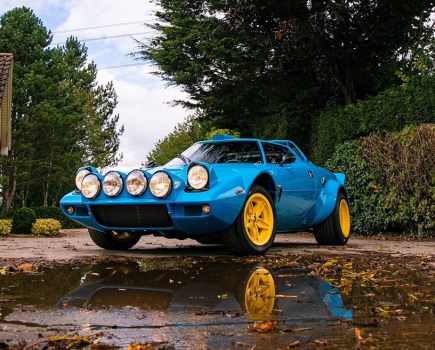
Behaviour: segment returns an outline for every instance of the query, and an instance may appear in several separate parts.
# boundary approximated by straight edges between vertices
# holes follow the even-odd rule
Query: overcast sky
[[[142,41],[149,39],[153,34],[143,23],[153,23],[156,6],[148,0],[0,0],[0,15],[16,7],[25,6],[31,8],[49,30],[54,33],[53,43],[63,43],[67,37],[72,35],[85,42],[88,49],[89,59],[97,64],[98,71],[98,80],[101,84],[112,80],[118,96],[117,112],[120,116],[120,124],[124,124],[125,131],[121,139],[120,150],[125,156],[119,167],[132,168],[140,166],[155,143],[169,133],[178,122],[182,122],[189,112],[170,105],[171,101],[185,97],[183,93],[174,87],[167,87],[167,84],[151,74],[156,68],[142,61],[136,61],[127,55],[138,50],[137,46],[132,37]]]

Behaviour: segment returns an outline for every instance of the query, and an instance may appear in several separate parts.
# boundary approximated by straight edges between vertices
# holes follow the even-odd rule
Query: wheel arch
[[[262,186],[269,194],[273,201],[275,205],[276,202],[276,196],[277,192],[275,182],[270,174],[266,173],[262,173],[254,180],[251,186],[256,185]]]
[[[325,186],[322,190],[314,206],[314,218],[311,223],[311,227],[317,226],[331,215],[335,208],[336,203],[339,192],[342,192],[347,199],[347,194],[343,184],[339,181],[334,180],[332,181],[328,181]]]

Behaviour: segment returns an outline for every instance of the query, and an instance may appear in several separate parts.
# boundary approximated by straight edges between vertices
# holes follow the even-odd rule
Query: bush
[[[399,131],[408,126],[415,126],[424,123],[435,123],[435,77],[418,77],[405,86],[391,88],[376,96],[346,107],[325,110],[314,120],[311,139],[310,159],[319,164],[324,164],[326,160],[330,158],[334,152],[336,147],[344,142],[375,133],[383,134],[394,131]]]
[[[435,145],[435,124],[424,124],[418,127],[406,128],[400,132],[389,133],[385,136],[379,135],[372,135],[356,141],[348,142],[338,147],[332,158],[327,163],[327,167],[332,170],[347,173],[346,189],[351,203],[351,211],[353,222],[353,228],[357,233],[370,234],[386,230],[418,233],[419,236],[435,231],[435,219],[433,215],[435,211]]]
[[[31,209],[26,207],[22,207],[14,212],[13,217],[12,233],[26,233],[26,234],[30,233],[32,228],[32,224],[36,221],[36,217],[35,212]]]
[[[12,220],[8,219],[0,219],[0,236],[4,235],[8,235],[11,233],[12,227]]]
[[[39,207],[33,207],[32,209],[34,210],[35,214],[38,219],[55,219],[59,221],[64,229],[80,228],[84,227],[83,226],[72,220],[68,218],[64,215],[59,207],[45,207],[41,206]]]
[[[37,235],[47,236],[54,237],[59,235],[59,232],[62,227],[61,223],[57,220],[53,219],[38,219],[33,223],[32,228],[32,234]]]

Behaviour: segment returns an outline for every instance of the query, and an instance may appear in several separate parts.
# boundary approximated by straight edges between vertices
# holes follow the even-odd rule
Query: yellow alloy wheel
[[[272,276],[268,270],[264,268],[258,268],[250,276],[246,286],[245,295],[245,307],[249,317],[262,317],[270,315],[272,313],[275,301],[275,284]]]
[[[270,239],[273,233],[274,227],[274,218],[272,206],[266,197],[260,193],[255,193],[249,197],[244,209],[244,224],[247,236],[252,243],[258,246],[261,246],[267,243]]]
[[[350,216],[349,207],[347,202],[345,199],[341,199],[339,207],[339,217],[341,230],[344,237],[346,238],[349,236],[350,232]]]

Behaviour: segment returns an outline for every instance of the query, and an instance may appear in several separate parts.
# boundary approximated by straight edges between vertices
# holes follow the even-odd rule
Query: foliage
[[[329,109],[322,112],[314,122],[312,134],[310,155],[314,162],[322,164],[333,154],[336,146],[341,144],[345,141],[368,135],[375,132],[382,133],[401,130],[406,126],[417,125],[424,123],[435,123],[435,76],[428,77],[416,77],[405,86],[391,88],[378,95],[342,108]]]
[[[154,147],[147,156],[147,160],[155,162],[156,165],[164,165],[172,159],[178,154],[182,152],[196,142],[204,138],[205,133],[199,123],[194,120],[186,120],[186,121],[175,126],[174,130],[162,139],[157,142]]]
[[[53,219],[35,219],[37,220],[33,223],[31,231],[33,235],[37,235],[48,236],[54,237],[59,235],[59,232],[62,227],[61,223],[57,220]]]
[[[312,117],[328,105],[347,104],[374,94],[399,81],[395,73],[398,68],[397,51],[420,39],[422,25],[428,17],[434,4],[432,0],[394,1],[389,0],[373,1],[316,1],[204,0],[155,0],[163,9],[157,13],[158,22],[151,27],[160,33],[149,42],[140,43],[139,58],[154,61],[160,70],[158,74],[172,84],[179,86],[190,95],[188,101],[177,101],[197,112],[200,123],[210,123],[213,127],[240,130],[242,136],[251,136],[265,138],[291,138],[307,149]]]
[[[50,32],[29,8],[21,7],[5,13],[0,17],[0,52],[11,52],[14,56],[13,80],[14,84],[12,119],[12,145],[10,156],[0,159],[0,170],[3,200],[3,211],[9,211],[14,206],[55,205],[65,190],[71,187],[75,171],[81,164],[91,162],[96,166],[115,165],[121,158],[117,154],[122,127],[117,130],[118,116],[113,114],[117,103],[116,94],[111,83],[103,86],[98,85],[96,80],[97,70],[95,64],[88,63],[87,48],[75,38],[69,38],[64,46],[49,48],[52,38]]]
[[[60,222],[63,228],[65,229],[82,228],[83,226],[68,218],[64,215],[59,207],[47,206],[49,207],[40,206],[38,207],[32,207],[35,213],[37,219],[54,219]]]
[[[12,233],[23,233],[27,234],[31,233],[32,225],[36,220],[36,216],[34,211],[31,208],[23,207],[15,211],[13,217]]]
[[[8,235],[11,233],[12,227],[12,220],[8,219],[0,219],[0,236],[4,235]]]
[[[347,173],[347,182],[346,189],[351,202],[351,211],[353,222],[353,229],[357,232],[364,234],[372,234],[384,230],[416,232],[420,235],[424,233],[435,231],[435,219],[433,215],[435,211],[435,155],[433,151],[435,147],[435,124],[423,124],[417,127],[408,127],[399,132],[390,133],[384,136],[377,134],[364,137],[357,141],[347,142],[338,147],[332,158],[327,162],[327,167],[335,171]]]

